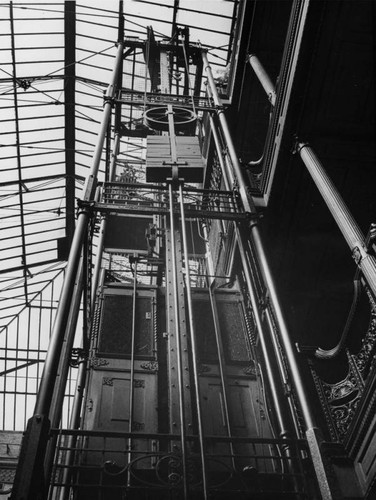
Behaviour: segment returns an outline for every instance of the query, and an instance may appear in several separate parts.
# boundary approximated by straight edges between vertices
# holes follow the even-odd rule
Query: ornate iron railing
[[[183,470],[182,457],[178,446],[180,435],[112,432],[53,430],[52,433],[58,436],[55,460],[48,498],[72,498],[68,495],[73,493],[73,498],[89,498],[94,499],[122,498],[133,493],[137,499],[150,498],[162,499],[176,498],[183,486]],[[312,478],[301,458],[307,450],[305,440],[293,440],[205,436],[207,483],[211,498],[238,498],[244,498],[244,494],[252,494],[252,498],[306,499],[312,498]],[[202,491],[202,477],[201,458],[197,448],[198,436],[187,436],[188,455],[186,459],[186,468],[190,494],[199,496]],[[133,446],[129,450],[130,437]]]

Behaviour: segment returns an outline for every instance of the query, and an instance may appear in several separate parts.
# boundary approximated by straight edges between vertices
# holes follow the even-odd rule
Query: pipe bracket
[[[356,264],[359,265],[363,259],[364,259],[368,256],[367,251],[361,243],[360,242],[355,246],[353,247],[352,252],[352,256]]]
[[[81,214],[82,213],[84,213],[92,217],[94,213],[94,208],[96,204],[94,200],[85,200],[77,199],[77,216]]]

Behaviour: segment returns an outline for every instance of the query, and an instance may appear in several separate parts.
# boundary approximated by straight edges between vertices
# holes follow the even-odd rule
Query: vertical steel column
[[[85,207],[79,213],[68,262],[66,270],[66,274],[59,302],[49,348],[47,355],[43,374],[38,394],[38,398],[35,409],[35,414],[43,414],[48,413],[49,407],[51,400],[56,373],[66,322],[68,318],[71,302],[73,289],[77,271],[82,245],[86,232],[90,216],[89,210]],[[112,105],[112,100],[114,94],[118,68],[122,60],[123,52],[123,45],[119,44],[114,68],[111,81],[106,93],[102,121],[97,143],[93,157],[93,163],[88,177],[85,184],[84,193],[84,201],[88,201],[92,199],[94,195],[96,181],[100,163],[103,146]]]
[[[60,423],[66,387],[66,383],[69,371],[69,366],[76,330],[83,286],[83,259],[81,255],[78,272],[73,294],[72,303],[72,307],[69,316],[63,343],[61,356],[56,381],[49,417],[52,428],[57,428]],[[45,459],[45,471],[46,485],[49,482],[56,450],[57,436],[56,434],[49,442],[47,447]]]
[[[303,385],[290,338],[277,295],[274,283],[265,254],[258,229],[254,223],[251,227],[251,231],[255,248],[259,259],[261,269],[267,286],[269,291],[280,329],[283,342],[290,365],[296,388],[307,428],[314,427],[312,415]],[[216,89],[215,84],[207,58],[205,51],[203,57],[205,67],[207,74],[210,87],[217,110],[218,116],[237,180],[239,185],[239,191],[243,205],[245,210],[254,213],[255,209],[252,202],[249,197],[241,168],[234,146],[222,105]]]
[[[253,203],[250,199],[245,182],[244,181],[242,171],[232,139],[229,130],[226,118],[224,114],[224,108],[218,94],[210,66],[208,62],[206,51],[202,51],[202,55],[203,61],[209,85],[210,92],[217,110],[217,114],[221,127],[230,158],[236,175],[239,187],[239,193],[246,212],[254,212],[254,208]]]
[[[136,317],[137,281],[137,258],[136,256],[134,267],[133,297],[132,306],[132,321],[131,340],[130,379],[129,406],[129,415],[128,432],[131,434],[133,431],[133,424],[134,402],[134,374],[135,352]],[[130,436],[128,440],[128,464],[130,464],[132,457],[132,437]],[[131,482],[131,477],[130,468],[128,468],[127,486],[129,487]]]
[[[92,305],[91,307],[93,312],[94,303],[95,301],[95,297],[99,280],[99,276],[101,271],[101,265],[104,248],[104,240],[106,232],[107,226],[107,215],[103,215],[100,226],[98,242],[97,249],[97,257],[93,275],[92,290],[92,298],[91,296]],[[118,155],[120,143],[120,135],[116,132],[114,140],[113,153],[112,153],[109,171],[109,182],[113,182],[115,175],[116,160]]]
[[[276,92],[275,87],[266,71],[257,57],[252,53],[248,58],[250,64],[259,80],[268,96],[269,100],[274,107],[276,98]],[[284,385],[287,386],[288,382],[286,376],[282,358],[277,340],[273,333],[274,329],[271,315],[271,311],[267,308],[265,312],[271,334],[271,337],[282,380]],[[291,415],[293,419],[296,433],[299,435],[299,427],[291,399],[292,398],[288,398],[289,405],[291,410]]]
[[[280,347],[277,341],[276,335],[272,333],[274,331],[274,327],[272,319],[272,314],[268,306],[265,310],[265,315],[271,334],[271,338],[273,345],[275,356],[278,364],[281,377],[285,392],[289,390],[289,382],[286,374],[285,369],[280,351]],[[299,437],[301,433],[296,413],[291,397],[286,397],[290,408],[290,413],[294,426],[296,436]]]
[[[323,166],[310,146],[304,143],[299,143],[297,149],[312,178],[329,209],[338,226],[350,249],[353,257],[359,268],[362,272],[375,298],[376,296],[376,258],[372,255],[368,254],[366,242],[364,235],[353,217],[337,189],[327,174]]]
[[[90,217],[89,207],[83,207],[79,213],[66,269],[65,278],[60,297],[45,363],[33,417],[29,420],[25,438],[23,440],[20,455],[21,459],[17,468],[13,492],[11,500],[32,500],[37,498],[43,488],[43,462],[46,450],[48,431],[50,427],[48,416],[50,410],[58,367],[67,323],[72,305],[72,299],[81,252]],[[102,121],[97,143],[93,157],[92,166],[84,188],[84,201],[89,201],[94,197],[95,188],[107,126],[110,116],[118,70],[122,61],[123,53],[123,45],[119,43],[111,81],[106,93]]]
[[[260,344],[264,360],[266,372],[276,417],[279,427],[279,432],[281,437],[287,437],[289,433],[287,424],[284,417],[281,405],[277,386],[266,341],[266,336],[260,312],[260,305],[255,290],[248,260],[241,236],[238,226],[236,226],[235,229],[239,250],[248,290],[253,312],[253,314],[259,336]]]
[[[198,352],[196,342],[195,331],[193,317],[193,310],[191,288],[191,282],[189,265],[188,250],[184,205],[182,183],[179,183],[180,210],[181,224],[182,229],[183,251],[185,266],[186,290],[189,322],[192,350],[192,361],[195,389],[196,407],[197,411],[198,429],[200,451],[201,457],[203,480],[203,487],[204,499],[207,500],[208,496],[205,456],[203,426],[203,421],[201,409],[199,383],[198,368],[197,364]]]
[[[179,412],[180,422],[181,444],[182,457],[183,485],[184,499],[188,499],[187,465],[186,460],[187,453],[186,448],[185,412],[184,403],[184,387],[182,359],[182,350],[179,323],[179,309],[178,286],[177,266],[176,259],[175,230],[174,197],[174,193],[172,183],[169,183],[169,201],[170,219],[172,266],[173,284],[172,282],[173,294],[174,312],[175,316],[176,330],[177,360],[179,397]]]
[[[71,429],[78,429],[80,424],[80,415],[84,389],[86,380],[86,360],[81,360],[79,365],[74,397],[70,421],[68,428]],[[67,440],[64,444],[67,450],[64,462],[65,468],[63,469],[62,484],[58,498],[60,500],[69,500],[69,490],[70,488],[69,483],[72,473],[71,468],[73,464],[75,453],[74,448],[77,442],[77,436],[73,435],[71,436],[66,436]]]
[[[75,391],[68,429],[74,430],[80,428],[80,416],[86,381],[87,368],[86,363],[86,359],[82,358],[79,362]],[[68,500],[70,487],[69,482],[71,475],[71,467],[73,463],[75,455],[74,447],[76,446],[77,440],[77,435],[67,435],[67,441],[64,445],[67,450],[66,456],[64,462],[65,467],[63,471],[62,485],[58,498],[60,500]],[[95,286],[103,284],[104,278],[104,274],[103,272]],[[94,309],[95,295],[92,299],[92,312]],[[96,265],[100,265],[100,261],[97,261]]]
[[[247,285],[249,291],[254,317],[260,340],[261,350],[263,355],[267,377],[279,427],[280,436],[287,436],[288,432],[288,426],[284,418],[281,408],[280,400],[274,374],[272,370],[270,357],[265,338],[266,337],[265,328],[263,324],[259,310],[260,309],[258,299],[256,295],[247,255],[243,243],[239,228],[235,223],[234,227],[236,240],[238,244],[242,264],[245,274]],[[228,168],[223,158],[220,140],[212,117],[210,117],[210,121],[216,149],[220,164],[223,171],[225,186],[227,190],[230,190],[230,184],[228,178],[229,173]]]
[[[258,228],[254,223],[250,229],[253,242],[263,276],[275,314],[281,337],[282,344],[285,351],[299,403],[306,428],[306,435],[323,500],[331,500],[333,488],[329,482],[328,473],[320,448],[320,433],[317,429],[297,362],[293,346],[282,311],[274,282],[265,253]],[[255,213],[255,208],[248,194],[246,185],[227,122],[221,100],[218,94],[205,51],[202,56],[210,88],[228,150],[239,186],[239,192],[244,209],[251,213]]]

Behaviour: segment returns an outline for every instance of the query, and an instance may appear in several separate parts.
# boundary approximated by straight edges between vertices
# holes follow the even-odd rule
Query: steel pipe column
[[[368,254],[367,249],[366,240],[363,234],[337,189],[327,174],[323,166],[311,147],[305,143],[297,143],[297,151],[300,155],[319,191],[333,216],[352,253],[354,260],[362,272],[374,296],[376,297],[376,261],[375,257]],[[272,104],[275,105],[275,88],[268,75],[259,60],[255,55],[250,55],[248,59],[268,96]],[[274,95],[273,101],[269,96]]]
[[[255,290],[246,251],[244,247],[239,228],[236,224],[235,226],[235,234],[244,271],[247,286],[252,307],[255,322],[259,336],[262,355],[264,360],[267,378],[270,390],[279,430],[279,434],[286,437],[288,434],[288,426],[282,411],[279,396],[279,392],[276,383],[266,342],[266,336],[265,327],[263,324],[258,301]],[[224,160],[220,140],[212,116],[210,116],[210,123],[217,154],[224,178],[224,182],[226,190],[230,190],[230,183],[227,176],[230,175],[230,170]]]
[[[66,327],[72,304],[72,299],[80,257],[91,214],[89,208],[84,206],[79,213],[65,274],[65,278],[60,297],[45,363],[33,417],[29,420],[26,434],[23,440],[11,500],[32,500],[43,498],[45,485],[43,479],[43,462],[46,450],[48,433],[50,426],[48,417],[50,410]],[[123,55],[123,45],[119,43],[111,80],[105,96],[105,101],[101,125],[89,175],[86,181],[84,191],[84,201],[87,202],[93,199],[103,146],[115,94],[115,86],[117,81],[118,71],[121,66]]]
[[[89,209],[83,207],[78,216],[77,224],[67,265],[65,279],[60,298],[45,364],[37,401],[35,409],[35,414],[44,414],[48,412],[53,390],[57,367],[59,361],[61,346],[70,309],[72,294],[77,272],[78,264],[83,243],[90,217]],[[94,153],[92,166],[84,188],[84,201],[89,201],[93,199],[95,191],[97,175],[99,168],[102,151],[108,123],[110,116],[115,89],[115,84],[117,77],[117,71],[122,61],[123,51],[123,45],[119,44],[111,82],[106,92],[104,108],[101,126],[96,147]]]
[[[250,229],[252,238],[262,273],[273,305],[289,363],[305,422],[307,429],[314,426],[312,414],[310,409],[297,364],[292,344],[282,312],[274,283],[261,240],[258,228],[256,224],[252,224]],[[204,64],[207,74],[211,92],[215,103],[217,107],[217,111],[223,133],[239,187],[239,191],[243,205],[245,210],[253,213],[257,212],[248,194],[242,171],[234,146],[222,105],[218,95],[206,54],[203,53]]]
[[[268,99],[274,107],[276,100],[276,93],[274,85],[262,65],[258,58],[254,54],[248,55],[248,60],[265,91],[268,96]]]
[[[376,261],[375,257],[367,253],[367,247],[365,238],[363,234],[337,189],[329,177],[320,161],[310,146],[304,143],[299,143],[297,149],[312,178],[329,209],[338,226],[350,249],[353,257],[359,268],[362,272],[375,298],[376,296]]]

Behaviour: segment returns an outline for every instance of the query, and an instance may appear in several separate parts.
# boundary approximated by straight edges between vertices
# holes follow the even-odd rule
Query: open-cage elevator
[[[15,500],[158,499],[276,499],[337,499],[338,484],[322,445],[324,439],[315,421],[258,229],[259,217],[229,130],[223,102],[208,61],[207,50],[198,43],[191,43],[188,28],[175,25],[172,38],[157,41],[150,27],[146,39],[126,36],[121,14],[116,56],[111,80],[104,96],[102,122],[82,200],[78,200],[77,220],[58,308],[34,412],[25,431],[11,497]],[[63,427],[60,423],[67,373],[73,361],[77,369],[77,384],[68,426]],[[82,347],[72,349],[81,299],[84,308]],[[124,70],[124,63],[135,69],[140,60],[144,71],[143,87],[131,85],[135,82]],[[119,152],[124,139],[142,151],[141,157],[123,157]],[[106,181],[98,182],[98,168],[104,150],[106,155]],[[93,251],[94,232],[97,240],[95,257]]]

